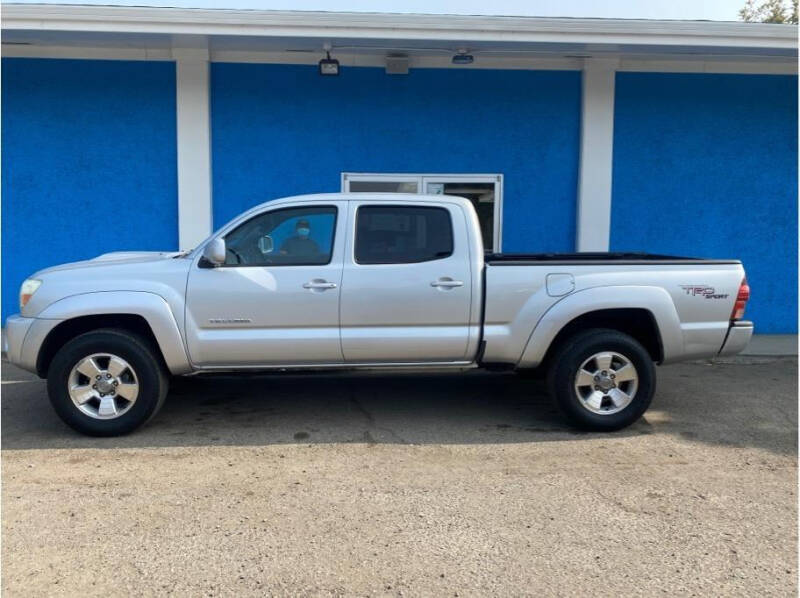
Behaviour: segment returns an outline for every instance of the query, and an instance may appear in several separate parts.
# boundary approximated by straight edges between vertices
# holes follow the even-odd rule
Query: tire
[[[638,341],[628,335],[609,329],[591,329],[570,337],[557,350],[548,373],[548,388],[557,405],[571,423],[579,428],[596,431],[615,431],[630,425],[639,419],[649,407],[655,390],[656,383],[655,368],[650,355]]]
[[[67,343],[57,352],[48,370],[47,387],[50,401],[59,417],[68,425],[80,433],[91,436],[117,436],[130,433],[151,419],[163,405],[168,389],[168,378],[159,356],[149,342],[139,335],[120,329],[102,329],[80,335]]]

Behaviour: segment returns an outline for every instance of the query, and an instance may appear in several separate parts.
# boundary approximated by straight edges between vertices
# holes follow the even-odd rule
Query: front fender
[[[625,285],[597,287],[590,288],[573,293],[553,305],[540,319],[534,328],[523,353],[518,368],[532,368],[540,364],[551,344],[562,328],[577,317],[595,311],[610,309],[644,309],[651,313],[654,318],[661,337],[664,363],[676,358],[683,354],[683,339],[680,321],[675,306],[669,293],[661,287]]]
[[[111,314],[128,314],[141,316],[147,321],[157,341],[170,372],[175,375],[187,373],[192,370],[176,320],[168,304],[161,296],[154,293],[142,291],[101,291],[73,295],[52,303],[38,314],[36,320],[55,320],[62,321],[83,316]]]

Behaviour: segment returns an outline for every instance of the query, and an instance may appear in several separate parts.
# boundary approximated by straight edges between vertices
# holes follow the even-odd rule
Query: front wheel
[[[655,389],[655,367],[649,354],[640,343],[630,336],[613,330],[593,329],[576,335],[565,342],[557,352],[548,373],[548,385],[557,405],[572,423],[581,428],[599,431],[618,430],[631,424],[640,418],[650,405]]]
[[[168,384],[164,369],[149,343],[143,338],[124,330],[104,329],[83,334],[66,343],[55,356],[48,371],[47,385],[50,402],[62,420],[78,432],[93,436],[115,436],[129,433],[149,420],[161,407],[167,394]]]

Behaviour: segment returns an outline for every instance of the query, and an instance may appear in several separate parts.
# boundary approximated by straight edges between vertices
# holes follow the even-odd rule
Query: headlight
[[[20,289],[20,295],[19,300],[20,306],[20,310],[22,310],[36,291],[41,286],[42,282],[41,280],[33,279],[26,279],[23,283]]]

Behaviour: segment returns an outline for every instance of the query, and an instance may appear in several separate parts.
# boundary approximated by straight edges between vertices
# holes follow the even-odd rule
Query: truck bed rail
[[[552,265],[561,263],[572,265],[586,265],[611,264],[624,265],[647,264],[675,265],[694,264],[707,264],[711,265],[730,264],[740,264],[741,260],[727,259],[711,259],[654,254],[641,252],[584,252],[580,253],[538,253],[534,254],[512,253],[486,253],[484,262],[489,265],[501,266],[508,265],[533,265],[545,263]]]

